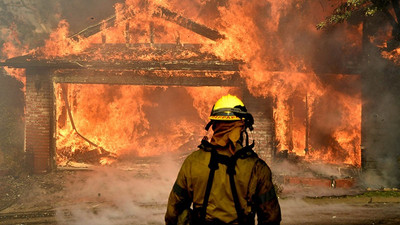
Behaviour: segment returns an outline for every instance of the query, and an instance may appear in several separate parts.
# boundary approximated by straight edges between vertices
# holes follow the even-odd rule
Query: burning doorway
[[[58,167],[84,166],[86,164],[110,164],[134,156],[143,157],[174,153],[187,154],[190,150],[194,150],[204,134],[204,126],[207,122],[210,108],[219,96],[229,93],[240,95],[241,90],[233,87],[194,87],[160,86],[111,85],[93,84],[71,84],[59,83],[55,85],[56,107],[56,161]]]
[[[312,88],[304,90],[296,90],[289,94],[282,97],[282,102],[276,101],[275,110],[275,116],[277,125],[275,128],[278,144],[277,142],[278,157],[304,159],[308,161],[321,161],[328,164],[349,165],[357,167],[361,167],[361,83],[359,75],[347,74],[324,74],[320,76],[321,81],[329,84],[323,92],[318,93]]]

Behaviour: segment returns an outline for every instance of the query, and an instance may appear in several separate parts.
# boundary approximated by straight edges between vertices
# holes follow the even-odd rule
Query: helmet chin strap
[[[246,146],[245,147],[251,146],[249,147],[253,148],[255,143],[254,144],[254,140],[252,140],[252,144],[249,145],[249,135],[246,128],[245,129],[243,132],[246,136],[245,142],[246,140]]]
[[[210,122],[205,126],[205,130],[208,131],[210,127],[211,127],[214,122],[215,121],[210,120]]]
[[[253,116],[249,113],[245,112],[246,113],[233,112],[235,116],[240,117],[238,118],[244,119],[246,129],[247,128],[249,128],[250,131],[253,131],[254,130],[253,126],[254,122],[254,120]]]

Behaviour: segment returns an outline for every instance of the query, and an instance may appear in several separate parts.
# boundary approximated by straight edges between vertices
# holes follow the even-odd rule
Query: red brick
[[[52,141],[50,132],[52,127],[50,120],[50,116],[52,116],[53,110],[53,102],[52,83],[49,74],[31,74],[27,73],[26,88],[26,128],[25,126],[26,134],[26,148],[27,152],[32,152],[34,157],[32,156],[33,172],[38,173],[49,171],[50,153]],[[40,88],[36,89],[36,82],[40,82]]]

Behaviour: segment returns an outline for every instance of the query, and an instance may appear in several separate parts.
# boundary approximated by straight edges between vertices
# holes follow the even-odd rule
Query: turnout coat
[[[267,164],[254,153],[251,149],[252,154],[247,153],[245,157],[240,157],[236,160],[235,169],[234,181],[241,209],[247,218],[245,224],[254,224],[254,215],[257,214],[258,225],[276,224],[280,224],[281,218],[281,211],[272,181],[271,171]],[[192,206],[194,212],[201,211],[206,191],[207,184],[210,172],[210,167],[209,167],[212,149],[216,149],[217,153],[221,155],[232,156],[232,152],[228,148],[209,144],[208,146],[201,144],[199,149],[188,156],[183,163],[175,183],[169,196],[167,210],[165,217],[166,225],[173,225],[178,224],[179,217]],[[229,176],[227,173],[227,165],[219,163],[215,173],[205,213],[205,222],[202,224],[239,224],[237,211],[231,189]],[[235,151],[241,150],[242,146],[236,143]],[[191,220],[196,222],[199,218],[194,215]]]

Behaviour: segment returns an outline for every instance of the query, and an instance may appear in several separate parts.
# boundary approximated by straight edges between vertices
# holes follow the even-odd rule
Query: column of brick
[[[52,91],[53,91],[51,79],[47,71],[29,71],[28,69],[26,79],[26,115],[25,130],[26,134],[25,141],[26,151],[28,156],[28,165],[32,166],[32,172],[37,173],[42,173],[50,171],[50,154],[52,142],[52,127],[51,120],[53,109],[53,98]]]
[[[255,123],[254,124],[254,130],[250,135],[255,141],[255,147],[254,149],[259,156],[268,163],[271,163],[274,153],[274,131],[272,113],[272,100],[267,98],[257,98],[253,96],[249,93],[244,93],[244,102],[249,112],[253,115]]]
[[[252,135],[255,141],[255,150],[259,156],[261,158],[267,162],[271,162],[272,161],[274,145],[274,138],[273,131],[274,133],[273,124],[271,118],[268,118],[266,114],[261,112],[257,112],[253,114],[255,121],[254,128],[254,132],[253,130]]]

